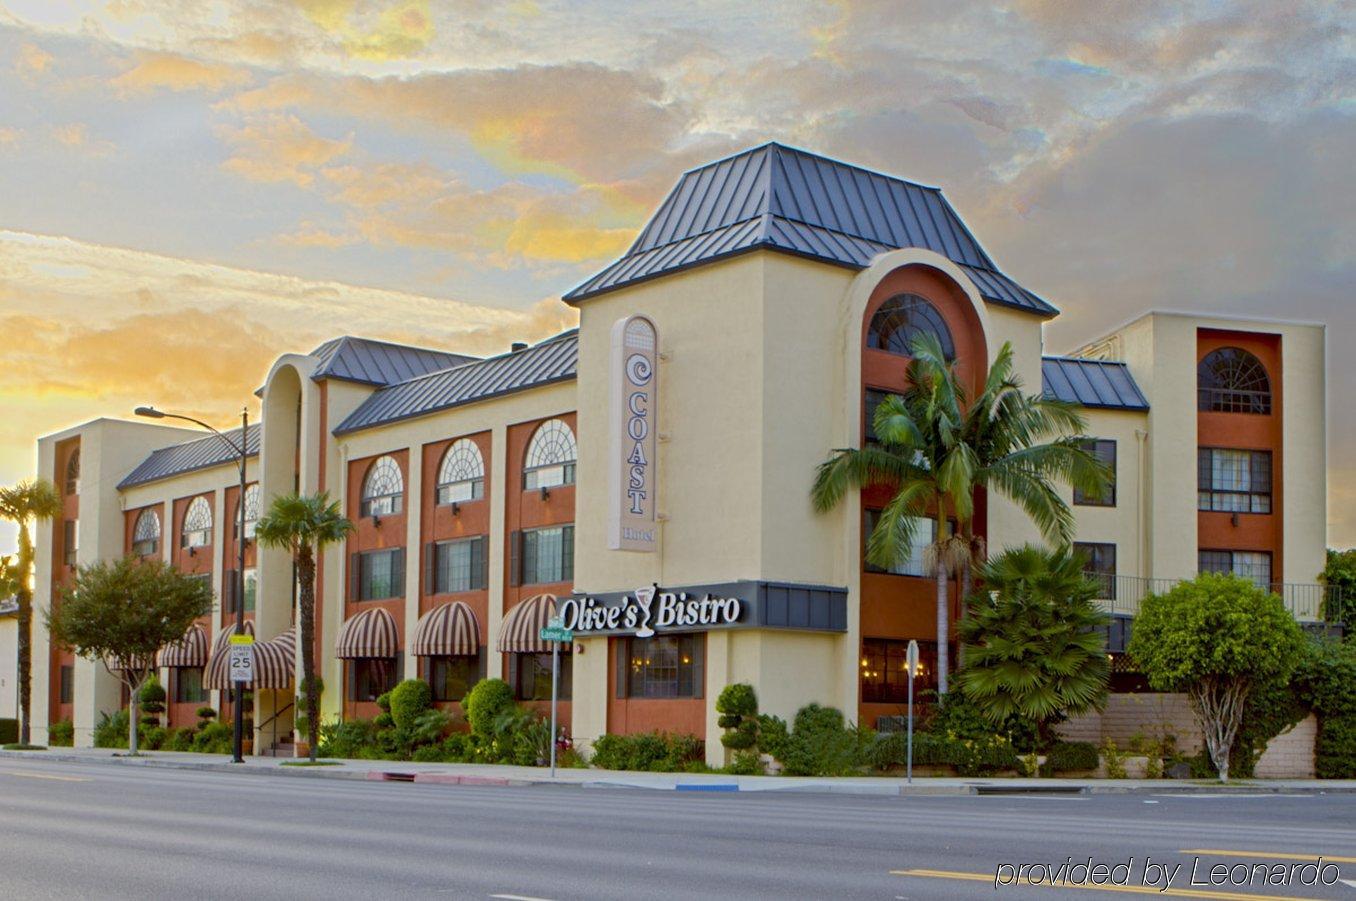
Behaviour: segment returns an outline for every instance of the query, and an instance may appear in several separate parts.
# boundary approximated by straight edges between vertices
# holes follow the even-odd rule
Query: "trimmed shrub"
[[[1078,742],[1056,741],[1046,754],[1046,760],[1041,769],[1041,775],[1069,772],[1092,771],[1099,768],[1099,752],[1093,744],[1086,742]]]
[[[126,748],[129,742],[128,731],[130,718],[127,710],[123,709],[111,714],[103,713],[93,729],[93,745],[97,748]]]
[[[666,772],[683,771],[686,764],[701,761],[704,753],[703,743],[691,735],[671,735],[660,733],[647,733],[634,735],[604,735],[594,742],[590,765],[603,769]]]
[[[803,707],[797,712],[790,734],[782,744],[781,753],[777,758],[782,763],[784,775],[831,776],[848,774],[858,767],[862,758],[861,733],[855,728],[849,728],[841,711],[813,703]]]
[[[406,679],[400,683],[389,693],[389,711],[396,726],[403,728],[412,727],[419,716],[433,708],[432,687],[425,681],[418,679]]]
[[[495,723],[498,718],[515,706],[512,687],[502,679],[489,678],[481,680],[474,685],[463,700],[462,705],[473,735],[489,739],[496,733]]]
[[[73,723],[69,720],[62,720],[50,724],[48,730],[48,745],[59,747],[73,747],[74,730]]]
[[[765,775],[765,769],[759,752],[755,750],[745,750],[735,753],[730,763],[722,771],[732,775]]]
[[[192,750],[201,753],[214,753],[221,754],[230,753],[232,749],[232,726],[224,723],[212,722],[202,728],[194,735]]]
[[[165,741],[169,731],[163,727],[156,726],[151,726],[139,731],[138,742],[139,750],[160,750]]]
[[[757,743],[759,726],[757,697],[753,687],[746,683],[735,683],[725,687],[718,696],[716,707],[719,714],[718,725],[726,730],[721,737],[722,745],[729,750],[744,751],[754,748]]]
[[[380,711],[387,713],[389,713],[391,709],[391,692],[387,692],[379,695],[375,702]]]
[[[395,723],[393,716],[388,712],[382,712],[377,715],[373,721],[378,728],[385,729],[389,729],[394,727]]]
[[[163,749],[179,752],[189,752],[194,750],[195,731],[189,728],[171,729],[164,743]]]
[[[1326,716],[1322,718],[1315,746],[1315,773],[1320,778],[1343,779],[1356,778],[1356,715]]]

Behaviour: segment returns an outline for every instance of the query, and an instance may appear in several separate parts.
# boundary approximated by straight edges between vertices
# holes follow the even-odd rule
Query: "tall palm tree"
[[[61,497],[53,484],[45,479],[34,478],[0,489],[0,518],[16,523],[18,531],[18,550],[16,564],[18,575],[16,597],[18,604],[18,638],[17,642],[20,714],[21,720],[19,740],[21,744],[29,744],[31,735],[32,622],[32,576],[34,565],[34,546],[29,524],[57,518],[62,512]]]
[[[261,546],[283,548],[291,553],[298,580],[300,641],[302,652],[302,671],[301,690],[305,705],[310,759],[313,763],[317,758],[319,723],[319,693],[315,675],[315,582],[317,553],[324,547],[344,541],[355,528],[352,522],[342,514],[339,501],[331,501],[327,492],[305,496],[294,492],[274,498],[267,512],[256,524],[256,538]]]
[[[949,674],[949,610],[947,583],[950,572],[967,573],[975,548],[972,526],[975,488],[984,485],[1012,499],[1029,514],[1044,536],[1062,545],[1072,539],[1074,517],[1051,483],[1055,478],[1093,487],[1105,484],[1105,472],[1074,436],[1082,432],[1083,420],[1073,408],[1020,394],[1020,382],[1011,374],[1012,348],[1005,342],[976,404],[970,403],[954,367],[933,335],[919,335],[912,343],[906,374],[908,387],[900,394],[887,396],[877,407],[873,427],[878,444],[837,450],[818,468],[811,494],[814,505],[821,513],[836,506],[850,488],[882,486],[894,492],[867,541],[867,560],[887,568],[912,555],[919,518],[933,518],[935,539],[923,556],[936,585],[939,694],[947,693]],[[947,536],[948,511],[956,517],[957,535]]]

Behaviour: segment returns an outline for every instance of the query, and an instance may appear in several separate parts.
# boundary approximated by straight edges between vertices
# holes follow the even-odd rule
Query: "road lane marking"
[[[513,894],[493,894],[488,897],[496,899],[502,899],[502,901],[552,901],[552,899],[539,898],[531,896],[524,896]]]
[[[1340,863],[1356,863],[1356,857],[1331,856],[1326,854],[1305,854],[1281,852],[1225,850],[1215,849],[1183,849],[1178,853],[1226,857],[1242,857],[1293,860],[1314,861],[1320,856],[1325,862]]]
[[[1014,887],[1033,888],[1091,890],[1154,895],[1211,899],[1215,901],[1306,901],[1306,899],[1290,896],[1276,896],[1247,893],[1225,892],[1197,889],[1185,889],[1169,888],[1165,890],[1152,886],[1073,884],[1053,883],[1027,884]],[[996,879],[992,874],[925,869],[889,870],[890,875],[984,882],[992,885]]]
[[[44,779],[57,781],[78,782],[86,782],[93,780],[89,777],[83,777],[49,774],[33,773],[17,771],[0,771],[7,775],[16,776],[25,778]]]

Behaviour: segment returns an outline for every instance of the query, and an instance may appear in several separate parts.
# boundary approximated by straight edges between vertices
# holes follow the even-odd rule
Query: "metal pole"
[[[245,522],[245,495],[247,487],[247,445],[248,407],[242,409],[242,430],[239,443],[240,487],[238,501],[239,514],[237,540],[238,555],[237,588],[235,594],[236,634],[244,635],[244,602],[246,547]],[[233,682],[233,763],[243,763],[243,682]]]
[[[559,678],[559,641],[553,641],[552,662],[551,732],[550,747],[550,775],[553,780],[556,775],[558,682]]]
[[[912,781],[912,757],[913,735],[913,711],[914,677],[912,668],[910,666],[908,682],[908,706],[907,729],[907,749],[906,780],[909,785]]]

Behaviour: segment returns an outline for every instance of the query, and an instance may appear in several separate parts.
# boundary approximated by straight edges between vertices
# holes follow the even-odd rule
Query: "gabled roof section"
[[[216,435],[209,434],[204,437],[155,450],[117,485],[120,490],[189,472],[235,462],[239,455],[227,447]],[[249,425],[246,441],[246,452],[248,456],[257,456],[259,452],[260,424]],[[238,446],[241,430],[237,428],[223,433],[225,437]]]
[[[1093,408],[1144,411],[1149,409],[1149,403],[1135,382],[1126,364],[1122,362],[1063,357],[1042,357],[1043,396]]]
[[[322,361],[311,377],[317,381],[327,378],[332,378],[372,385],[382,386],[404,381],[429,373],[476,360],[476,357],[352,336],[342,336],[325,342],[309,353]]]
[[[1045,316],[1057,315],[1056,308],[1003,275],[938,190],[771,142],[685,173],[624,256],[564,296],[566,301],[578,301],[637,282],[759,248],[775,250],[858,269],[865,268],[876,255],[896,248],[913,247],[933,250],[964,268],[986,300]]]
[[[338,435],[425,415],[454,407],[575,378],[578,355],[578,329],[573,329],[528,348],[464,364],[388,386],[373,393],[333,430]]]

